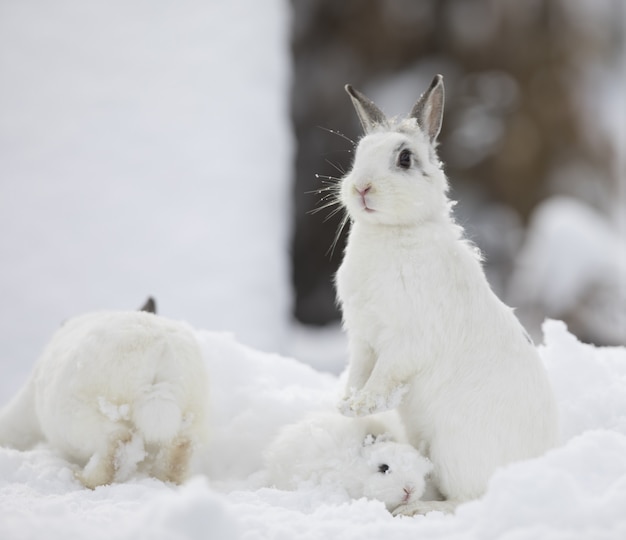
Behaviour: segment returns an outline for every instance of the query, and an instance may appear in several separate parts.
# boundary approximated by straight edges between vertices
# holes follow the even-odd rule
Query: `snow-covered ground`
[[[332,493],[309,487],[293,492],[259,486],[258,473],[262,467],[262,452],[280,427],[301,417],[308,412],[327,408],[337,397],[341,383],[336,376],[320,373],[296,360],[261,352],[240,344],[227,334],[198,331],[210,375],[213,437],[210,451],[196,463],[196,475],[180,488],[138,476],[126,483],[100,487],[93,491],[83,488],[73,477],[73,467],[44,446],[25,452],[0,448],[0,539],[13,540],[36,538],[58,539],[139,538],[161,539],[300,538],[327,540],[359,538],[384,539],[530,539],[625,539],[626,535],[626,348],[597,348],[581,343],[557,320],[545,324],[546,343],[539,348],[555,390],[562,423],[562,445],[543,457],[504,468],[496,473],[484,498],[460,507],[455,516],[433,513],[426,516],[393,518],[379,501],[351,500],[339,487]]]

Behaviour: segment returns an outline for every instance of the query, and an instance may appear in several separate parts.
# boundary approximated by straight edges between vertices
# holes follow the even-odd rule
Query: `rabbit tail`
[[[173,384],[168,381],[157,381],[149,386],[143,394],[134,403],[132,419],[135,426],[147,443],[158,443],[172,440],[180,432],[183,425],[183,412],[174,392]]]

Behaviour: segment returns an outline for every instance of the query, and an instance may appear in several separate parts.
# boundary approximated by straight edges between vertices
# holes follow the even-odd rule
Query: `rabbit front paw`
[[[357,413],[354,402],[354,394],[350,394],[342,399],[338,404],[337,407],[340,413],[345,416],[349,417],[362,416]]]
[[[342,399],[338,405],[338,409],[344,416],[355,417],[365,416],[390,410],[396,408],[400,403],[404,395],[409,388],[405,385],[399,385],[390,392],[386,394],[377,394],[363,390],[357,391],[352,389],[347,396]]]

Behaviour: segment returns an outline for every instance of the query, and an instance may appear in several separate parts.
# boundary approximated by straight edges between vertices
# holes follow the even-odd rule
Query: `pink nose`
[[[371,190],[371,185],[367,185],[365,188],[361,189],[359,189],[357,188],[358,193],[363,197]]]

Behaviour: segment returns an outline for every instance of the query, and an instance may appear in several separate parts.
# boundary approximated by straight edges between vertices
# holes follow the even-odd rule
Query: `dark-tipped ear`
[[[142,311],[150,313],[156,314],[156,302],[154,298],[153,297],[149,297],[142,307],[141,307],[139,311]]]
[[[365,133],[371,132],[375,126],[379,125],[383,126],[387,126],[387,120],[383,112],[368,98],[348,84],[345,87],[346,92],[349,94]]]
[[[440,131],[442,123],[445,97],[443,79],[442,75],[438,74],[433,78],[430,86],[420,97],[412,109],[410,116],[416,118],[417,122],[421,129],[427,133],[431,142],[435,141]]]
[[[389,433],[386,432],[381,434],[375,435],[371,433],[367,434],[363,440],[362,446],[366,447],[373,444],[385,442],[390,442],[394,441],[393,436]]]

